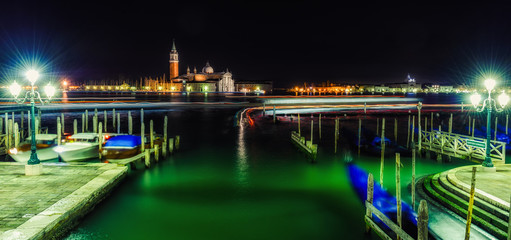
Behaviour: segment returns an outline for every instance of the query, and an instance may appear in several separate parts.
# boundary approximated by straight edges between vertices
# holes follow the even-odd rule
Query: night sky
[[[94,3],[70,1],[52,4],[41,1],[34,3],[3,2],[0,12],[0,70],[11,69],[21,56],[37,56],[51,63],[52,70],[77,82],[96,80],[168,75],[168,55],[174,38],[180,55],[180,72],[184,73],[187,67],[201,69],[208,60],[216,71],[232,70],[235,80],[273,80],[276,87],[288,87],[305,82],[337,82],[360,83],[401,82],[409,72],[420,82],[470,84],[486,69],[498,72],[505,80],[509,79],[511,62],[511,7],[499,5],[370,5],[348,6],[303,2],[220,2],[200,3],[188,1],[160,4],[143,1],[130,2]]]

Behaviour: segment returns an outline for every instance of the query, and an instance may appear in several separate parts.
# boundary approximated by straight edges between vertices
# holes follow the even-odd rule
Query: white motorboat
[[[56,152],[63,161],[68,162],[84,161],[85,160],[99,157],[99,147],[98,134],[94,133],[78,133],[68,137],[67,141],[62,144],[62,145],[54,147],[52,151]]]
[[[57,144],[57,134],[36,134],[36,152],[37,156],[40,161],[50,161],[58,159],[58,154],[51,149]],[[11,158],[18,162],[26,163],[29,159],[31,155],[31,137],[29,137],[16,148],[9,149],[8,153]]]

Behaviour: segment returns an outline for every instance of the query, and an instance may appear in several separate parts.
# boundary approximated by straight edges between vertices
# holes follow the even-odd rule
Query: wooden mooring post
[[[385,144],[385,118],[383,118],[382,120],[382,124],[381,141],[381,156],[380,173],[380,184],[383,189],[383,182],[384,164]]]
[[[82,128],[82,133],[86,132],[85,131],[85,114],[82,113],[82,119],[81,117],[82,122],[81,120]]]
[[[73,122],[73,134],[77,134],[78,132],[78,124],[77,119],[74,119]]]
[[[120,129],[121,125],[120,123],[121,119],[120,117],[120,113],[117,113],[117,120],[116,118],[117,122],[117,133],[120,134]]]
[[[272,113],[273,117],[272,115],[273,119],[273,123],[277,122],[276,121],[276,107],[277,106],[273,105],[273,115]]]
[[[14,147],[17,148],[18,148],[18,147],[20,143],[20,135],[19,126],[17,122],[14,122]]]
[[[337,151],[338,142],[339,138],[339,119],[337,118],[335,118],[335,122],[334,126],[335,124],[334,133],[334,153],[338,152]]]
[[[428,234],[428,229],[429,215],[426,200],[421,200],[420,203],[418,213],[418,218],[417,222],[418,228],[418,233],[417,240],[427,240],[429,239]]]
[[[505,130],[505,134],[508,135],[508,128],[509,118],[509,114],[506,114],[506,121]]]
[[[411,138],[411,146],[414,147],[415,147],[415,133],[414,135],[415,129],[415,115],[413,115],[412,118],[412,123]]]
[[[472,170],[471,187],[470,191],[469,206],[468,204],[467,219],[465,235],[465,240],[469,240],[470,238],[470,231],[472,216],[473,203],[474,201],[475,189],[476,175],[477,167],[473,167]]]
[[[96,114],[94,117],[93,115],[93,133],[97,133],[98,129],[97,126],[98,128],[98,119]]]
[[[152,150],[154,147],[154,130],[153,121],[151,118],[150,123],[150,135],[149,133],[150,139],[150,146]]]
[[[472,134],[471,133],[471,117],[469,114],[468,127],[468,135]]]
[[[145,126],[144,122],[141,122],[141,131],[140,136],[142,144],[141,145],[141,151],[144,151],[145,149]]]
[[[131,135],[133,134],[133,122],[131,114],[131,111],[128,111],[128,134]]]
[[[300,119],[300,115],[298,112],[298,135],[301,136],[301,132]]]
[[[313,134],[314,136],[313,132],[314,126],[314,122],[312,118],[311,121],[311,130],[310,141],[312,146],[313,142]]]
[[[494,141],[498,140],[497,139],[497,134],[498,120],[498,116],[496,116],[495,118],[495,122],[494,137]]]
[[[400,228],[402,228],[402,207],[401,194],[400,175],[400,164],[401,166],[400,159],[400,153],[396,153],[396,169],[395,167],[396,173],[396,192],[397,212],[397,223]],[[399,240],[400,238],[400,236],[398,234],[397,239]]]
[[[471,136],[474,137],[474,133],[475,123],[475,119],[476,118],[472,119],[472,132]]]
[[[112,119],[113,131],[115,131],[116,127],[116,112],[114,107],[112,110]]]
[[[361,132],[362,122],[361,118],[357,119],[359,120],[358,123],[359,123],[358,126],[358,156],[360,156],[361,148]]]
[[[412,116],[408,115],[408,119],[407,132],[407,144],[406,142],[407,149],[409,148],[410,136],[410,131],[411,117]]]
[[[322,130],[321,132],[321,116],[323,115],[319,114],[319,118],[318,122],[319,120],[318,126],[319,124],[319,137],[320,141],[322,136],[321,135]]]
[[[65,122],[64,113],[61,113],[61,125],[62,129],[61,130],[61,134],[64,135],[65,133]]]
[[[104,109],[103,118],[104,123],[103,124],[105,134],[107,131],[108,115],[106,109],[105,111]]]
[[[57,117],[57,145],[61,145],[61,126],[60,117]]]
[[[412,179],[411,188],[412,206],[412,207],[415,212],[415,185],[416,181],[415,176],[415,171],[416,155],[416,151],[414,147],[412,150]]]
[[[389,229],[395,233],[398,239],[409,240],[413,240],[413,238],[407,233],[397,224],[390,219],[377,208],[373,206],[374,196],[373,198],[374,190],[374,184],[373,175],[369,172],[367,183],[367,199],[365,203],[366,209],[365,216],[364,216],[366,224],[366,232],[370,232],[372,228],[383,239],[392,239],[387,232],[382,229],[376,222],[373,218],[375,217],[385,224]],[[417,240],[428,240],[428,223],[429,219],[428,214],[427,203],[425,200],[421,200],[419,208],[417,223]]]
[[[89,130],[88,125],[88,121],[89,123],[88,118],[88,110],[85,110],[85,132],[88,132],[88,128]]]

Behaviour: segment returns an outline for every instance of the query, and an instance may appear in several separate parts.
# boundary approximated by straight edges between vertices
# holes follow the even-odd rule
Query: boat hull
[[[38,149],[36,151],[37,157],[41,162],[56,161],[58,160],[58,155],[57,153],[53,151],[51,147],[46,148]],[[19,152],[16,154],[9,154],[9,156],[17,162],[25,163],[29,160],[31,155],[31,151],[22,151],[24,152]]]
[[[99,154],[99,143],[80,143],[76,142],[74,143],[69,143],[52,149],[57,152],[61,159],[66,162],[75,162],[84,161],[89,159],[98,158]]]

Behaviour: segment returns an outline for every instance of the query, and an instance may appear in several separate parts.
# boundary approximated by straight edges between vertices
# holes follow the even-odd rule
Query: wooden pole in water
[[[395,142],[397,145],[398,137],[398,121],[396,117],[394,120],[394,134]]]
[[[426,132],[428,128],[428,117],[425,117],[425,122],[424,120],[425,126],[424,128]]]
[[[338,152],[337,151],[338,141],[338,136],[339,130],[338,132],[339,126],[339,119],[337,118],[336,117],[335,122],[334,143],[334,153]]]
[[[168,143],[169,153],[171,154],[173,153],[174,145],[174,138],[169,138],[169,145]]]
[[[265,116],[266,115],[265,104],[263,101],[263,116]]]
[[[142,121],[141,126],[141,134],[140,132],[141,141],[142,145],[141,143],[141,151],[144,151],[145,147],[145,125]]]
[[[449,134],[453,133],[452,132],[452,127],[453,119],[453,115],[451,112],[449,120]]]
[[[476,118],[472,119],[472,137],[474,137],[474,133],[475,123],[475,119]]]
[[[400,164],[401,166],[400,159],[400,153],[396,153],[396,169],[395,167],[396,173],[396,192],[397,212],[397,223],[401,229],[402,227],[402,212],[401,203],[402,205],[401,198],[401,194],[400,175]],[[399,237],[399,235],[397,239],[401,239]]]
[[[13,119],[9,119],[8,124],[8,145],[7,143],[8,148],[11,148],[13,144],[12,138],[13,130]]]
[[[120,117],[120,113],[117,113],[117,120],[116,118],[117,122],[117,133],[120,134],[120,129],[121,125],[120,123],[121,119]]]
[[[311,133],[310,140],[311,138],[310,142],[311,140],[311,146],[313,143],[313,128],[314,124],[313,126],[314,121],[311,119]]]
[[[131,135],[133,134],[133,124],[132,120],[131,111],[128,111],[128,134]]]
[[[65,133],[65,124],[64,113],[61,113],[61,129],[62,127],[61,132],[63,136]]]
[[[469,116],[468,125],[468,133],[470,136],[471,132],[471,116]]]
[[[385,144],[385,140],[384,142],[385,136],[385,118],[383,118],[382,120],[382,124],[381,141],[381,156],[380,173],[380,184],[383,189],[383,180],[384,162]]]
[[[366,114],[367,106],[366,102],[364,102],[364,114]]]
[[[164,118],[164,129],[163,127],[164,140],[165,144],[168,140],[168,118],[167,114]]]
[[[86,132],[85,131],[85,114],[82,113],[82,133]]]
[[[85,110],[85,130],[87,133],[88,129],[88,110]]]
[[[165,159],[167,156],[167,141],[169,140],[164,140],[162,143],[162,155]]]
[[[411,138],[411,144],[414,148],[415,144],[415,133],[414,135],[415,129],[415,115],[413,115],[412,118],[412,123]]]
[[[176,150],[179,150],[180,146],[180,136],[178,135],[176,135],[175,140],[175,146]]]
[[[5,145],[8,150],[9,147],[9,128],[8,124],[9,120],[9,116],[8,113],[5,113],[5,127],[4,125],[5,129]],[[36,133],[37,135],[37,132]]]
[[[98,120],[97,115],[94,115],[93,118],[93,133],[97,133],[98,131]]]
[[[99,145],[99,149],[98,156],[100,160],[102,157],[101,153],[103,145],[103,127],[101,122],[99,122],[98,129],[98,137]]]
[[[495,120],[495,124],[494,137],[494,141],[498,140],[497,139],[497,130],[498,122],[498,118],[496,115]],[[488,131],[490,130],[489,128]]]
[[[59,117],[57,119],[57,145],[61,145],[61,123]]]
[[[150,145],[151,149],[154,148],[154,134],[153,121],[151,118],[150,123]]]
[[[379,125],[380,121],[378,117],[377,120],[377,124],[376,131],[377,137],[379,133]]]
[[[505,132],[507,136],[508,134],[508,124],[509,120],[508,122],[509,118],[509,114],[506,114],[506,125]]]
[[[418,233],[417,240],[428,240],[428,227],[429,215],[426,200],[421,200],[420,203],[418,213],[418,218],[417,222],[418,228]]]
[[[17,122],[15,122],[14,125],[14,147],[17,148],[18,148],[20,141],[19,127]]]
[[[105,109],[103,114],[104,118],[104,123],[103,125],[105,134],[107,132],[107,128],[108,118],[107,112]]]
[[[73,134],[77,134],[78,132],[78,126],[77,119],[74,119],[73,124]]]
[[[94,110],[94,117],[98,118],[97,117],[98,115],[98,111],[96,107]]]
[[[462,101],[461,106],[461,111],[463,114],[464,110],[464,104]]]
[[[372,206],[373,202],[374,182],[374,181],[372,173],[370,173],[368,174],[367,187],[367,202],[371,204]],[[370,209],[368,208],[366,208],[366,217],[372,219],[372,213]],[[367,234],[371,230],[370,225],[366,223],[366,230]]]
[[[301,132],[300,119],[300,115],[298,112],[298,135],[301,136]]]
[[[465,235],[465,240],[469,240],[470,238],[470,231],[472,216],[472,212],[474,199],[475,189],[476,177],[476,173],[477,167],[473,167],[472,170],[471,188],[470,193],[469,203],[468,208],[466,228]]]
[[[408,115],[408,120],[407,135],[407,149],[409,148],[410,136],[410,131],[411,117],[412,116]]]
[[[150,166],[150,151],[149,149],[145,149],[144,154],[145,152],[145,164],[146,168],[149,168]]]
[[[434,124],[433,126],[434,122],[434,116],[432,111],[431,114],[431,121],[430,119],[431,123],[430,126],[431,124],[431,132],[433,132],[433,130]]]
[[[319,114],[319,138],[321,141],[321,114]]]
[[[276,121],[276,109],[274,108],[276,108],[274,104],[273,107],[273,115],[272,113],[273,117],[273,123],[277,122]]]
[[[360,118],[359,119],[358,135],[358,156],[360,156],[361,142],[361,130],[362,122]]]
[[[143,122],[144,122],[144,112],[143,108],[141,108],[140,113],[140,121]]]
[[[411,189],[412,193],[411,191],[412,203],[413,209],[415,212],[415,182],[416,184],[415,177],[415,170],[416,158],[416,154],[415,149],[412,149],[412,182]]]
[[[24,132],[25,134],[24,129],[24,111],[21,111],[21,116],[20,127],[21,133],[20,137],[20,141],[23,140],[24,140],[24,134],[25,136]],[[0,128],[1,130],[1,126]],[[506,133],[507,135],[507,132]]]
[[[157,163],[159,160],[159,145],[154,145],[154,156]]]
[[[114,130],[112,131],[115,131],[116,127],[116,115],[115,108],[113,108],[112,113],[112,122],[113,128]]]

